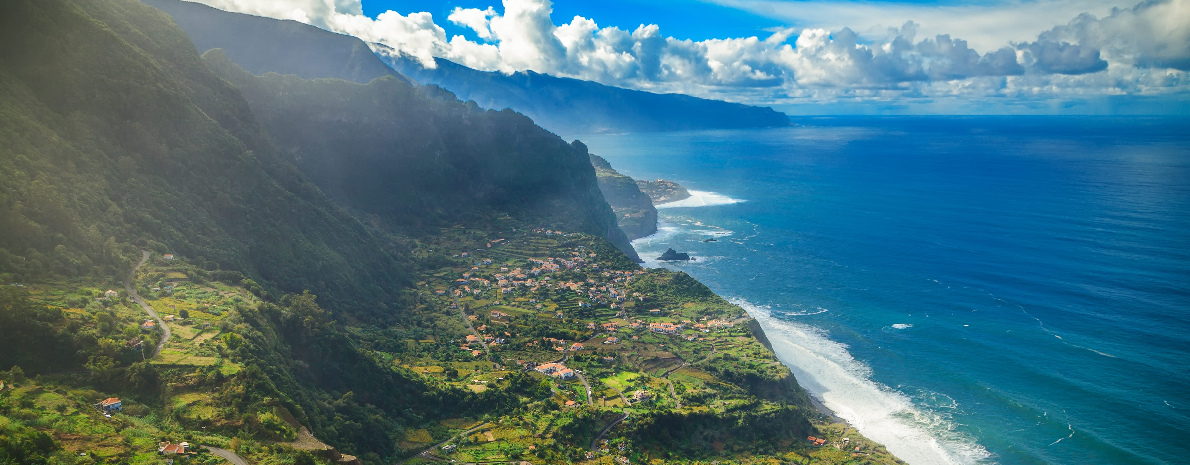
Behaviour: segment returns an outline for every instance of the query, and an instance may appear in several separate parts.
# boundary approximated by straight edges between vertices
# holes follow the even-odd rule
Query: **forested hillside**
[[[520,221],[533,219],[544,225],[606,237],[632,258],[636,256],[599,190],[585,145],[579,142],[569,143],[535,125],[531,119],[510,110],[494,111],[459,101],[449,92],[431,87],[424,92],[400,80],[385,77],[364,85],[338,80],[308,80],[275,74],[255,76],[244,71],[217,49],[204,54],[210,66],[241,90],[273,140],[322,190],[343,204],[368,215],[374,215],[390,229],[413,234],[457,224],[480,224],[495,214],[508,214]]]
[[[382,303],[404,280],[395,258],[383,250],[361,224],[327,198],[273,147],[240,92],[207,68],[184,33],[164,13],[135,1],[14,0],[0,3],[0,139],[0,281],[12,283],[49,275],[115,274],[139,257],[139,248],[188,256],[212,267],[243,272],[289,293],[310,288],[336,307],[354,303]]]

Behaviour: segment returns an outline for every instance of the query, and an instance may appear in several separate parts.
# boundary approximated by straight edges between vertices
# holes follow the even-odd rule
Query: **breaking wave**
[[[657,209],[712,206],[733,204],[744,202],[745,200],[733,198],[713,192],[689,190],[691,197],[678,201],[665,203],[656,205]]]
[[[989,452],[969,436],[956,434],[953,422],[929,409],[919,408],[910,397],[872,380],[870,367],[852,357],[846,345],[830,340],[824,331],[809,325],[778,319],[771,310],[737,298],[731,300],[759,321],[780,360],[793,371],[799,383],[825,406],[869,438],[885,445],[889,451],[910,464],[968,464],[980,462],[990,457]]]

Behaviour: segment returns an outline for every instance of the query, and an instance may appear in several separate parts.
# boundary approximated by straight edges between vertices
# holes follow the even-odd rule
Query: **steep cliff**
[[[616,215],[620,229],[627,235],[630,240],[648,236],[656,233],[657,223],[657,212],[649,197],[638,188],[637,181],[618,172],[603,158],[592,154],[590,158],[596,172],[599,187],[607,201],[611,206]]]
[[[388,76],[363,85],[340,80],[307,80],[291,75],[256,76],[244,71],[217,49],[204,54],[211,67],[241,90],[274,142],[328,195],[363,215],[375,215],[379,222],[398,232],[420,234],[446,226],[466,225],[504,214],[521,219],[534,219],[561,229],[582,231],[605,237],[633,259],[636,255],[599,190],[585,144],[567,142],[535,125],[531,119],[510,110],[492,111],[458,101],[448,91],[424,92],[403,81]]]

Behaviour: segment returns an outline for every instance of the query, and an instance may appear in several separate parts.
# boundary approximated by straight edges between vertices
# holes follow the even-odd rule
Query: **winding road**
[[[171,337],[171,333],[169,328],[160,317],[136,292],[131,282],[137,271],[150,257],[150,251],[142,251],[142,258],[138,264],[132,270],[124,282],[125,289],[131,299],[149,314],[152,318],[156,320],[158,326],[163,331],[163,335],[149,359],[157,356]]]
[[[629,413],[624,413],[619,417],[611,422],[601,430],[597,436],[592,440],[590,447],[591,451],[597,451],[599,441],[615,426],[629,417]]]

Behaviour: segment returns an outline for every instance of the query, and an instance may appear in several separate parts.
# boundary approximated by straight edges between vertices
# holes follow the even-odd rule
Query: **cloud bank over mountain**
[[[436,56],[478,69],[508,73],[527,70],[630,88],[664,92],[676,92],[748,103],[780,104],[917,99],[992,99],[1026,101],[1112,96],[1162,97],[1185,101],[1190,67],[1190,0],[1155,0],[1110,10],[1102,18],[1086,12],[1020,42],[980,37],[981,49],[962,39],[962,31],[925,35],[914,20],[878,33],[865,28],[788,27],[772,31],[767,37],[741,37],[691,41],[665,36],[658,25],[642,25],[632,30],[599,26],[595,19],[578,16],[556,25],[549,0],[503,0],[502,9],[455,8],[445,20],[474,32],[474,36],[448,35],[429,13],[388,11],[373,18],[363,15],[360,0],[200,0],[206,4],[227,10],[300,21],[386,45],[431,67]],[[783,3],[768,9],[778,13],[797,4]],[[756,3],[743,1],[739,8],[759,8]]]

